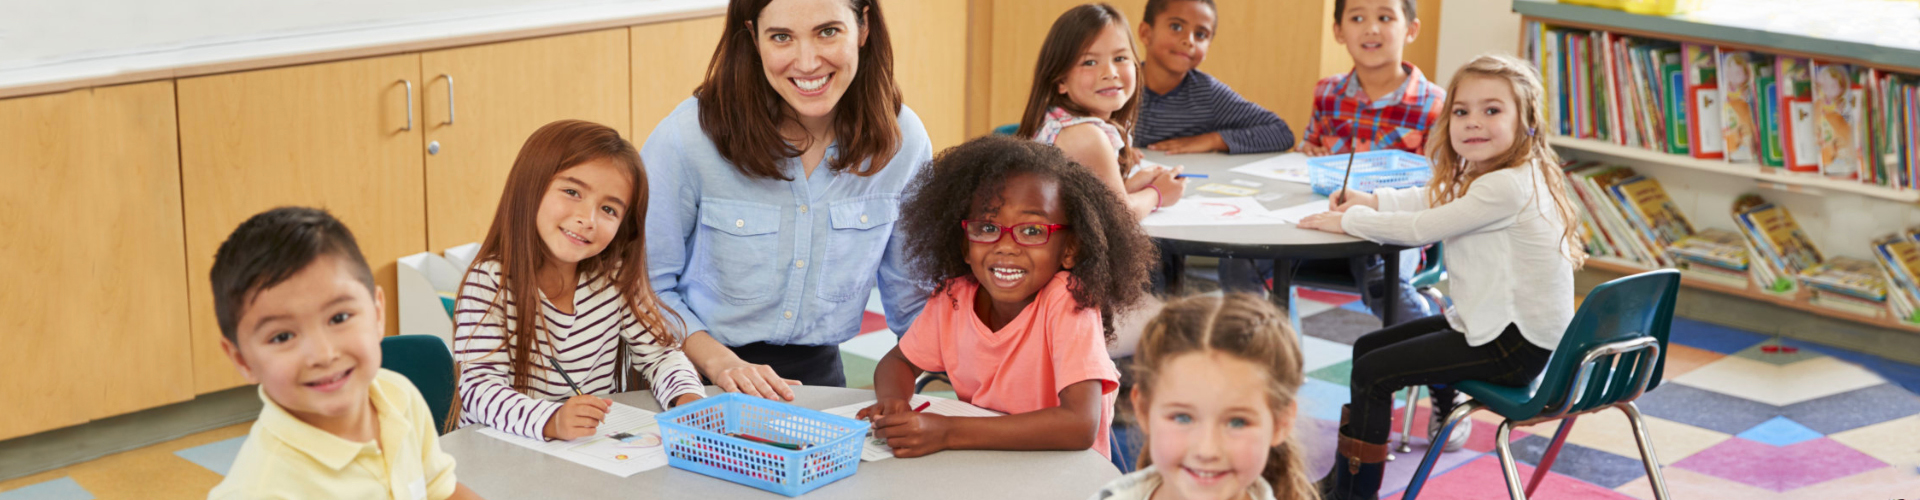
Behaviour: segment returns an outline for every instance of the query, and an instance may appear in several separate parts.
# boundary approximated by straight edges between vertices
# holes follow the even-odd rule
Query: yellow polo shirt
[[[379,442],[354,442],[339,437],[297,419],[260,391],[264,407],[226,478],[208,494],[210,499],[293,499],[316,498],[420,500],[442,500],[452,495],[456,488],[453,458],[440,449],[432,415],[422,396],[406,377],[382,368],[368,390],[378,418]]]

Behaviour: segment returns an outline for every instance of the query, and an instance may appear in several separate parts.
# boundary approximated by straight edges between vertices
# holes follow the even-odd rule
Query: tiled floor
[[[1777,343],[1798,348],[1797,354],[1766,353],[1771,338],[1725,327],[1676,318],[1666,369],[1667,383],[1639,400],[1673,499],[1920,499],[1920,396],[1920,368],[1869,355],[1789,340]],[[40,474],[0,482],[0,500],[39,500],[203,498],[229,467],[249,424],[241,424]],[[1315,291],[1302,293],[1308,382],[1302,390],[1303,416],[1296,433],[1306,446],[1313,471],[1330,468],[1339,406],[1347,401],[1351,339],[1365,332],[1366,311],[1349,295]],[[1627,420],[1616,411],[1580,417],[1536,499],[1598,499],[1653,498]],[[1504,485],[1494,447],[1495,416],[1484,412],[1475,415],[1473,436],[1463,451],[1443,455],[1421,497],[1429,499],[1501,498]],[[875,302],[862,328],[868,332],[841,346],[850,387],[870,387],[873,364],[895,345]],[[1523,478],[1529,477],[1554,429],[1541,426],[1514,430],[1512,440]],[[1398,498],[1425,448],[1425,438],[1414,438],[1414,451],[1389,463],[1383,498]],[[1423,430],[1428,415],[1420,410],[1414,428]]]

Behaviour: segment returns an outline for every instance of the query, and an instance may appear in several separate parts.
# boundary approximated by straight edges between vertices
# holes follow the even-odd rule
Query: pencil
[[[927,408],[931,405],[931,401],[924,402],[917,407],[912,410],[916,412],[921,412]]]
[[[1176,178],[1198,178],[1205,179],[1210,177],[1206,174],[1196,174],[1184,173],[1176,176]]]
[[[580,388],[561,366],[551,355],[546,356],[552,366],[568,384],[577,395],[585,395]]]

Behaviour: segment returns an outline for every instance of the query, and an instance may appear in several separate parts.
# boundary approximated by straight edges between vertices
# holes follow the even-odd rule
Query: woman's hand
[[[874,424],[875,436],[886,441],[896,457],[909,458],[924,456],[948,448],[947,437],[950,427],[947,417],[941,415],[914,411],[906,411],[891,414],[875,419]]]
[[[748,363],[736,356],[729,360],[722,360],[711,363],[707,375],[714,384],[725,392],[736,392],[777,401],[793,401],[791,385],[801,385],[800,381],[782,379],[770,366]]]
[[[1348,209],[1355,206],[1364,206],[1378,210],[1378,197],[1372,194],[1356,191],[1349,189],[1343,189],[1329,197],[1329,207],[1332,212],[1344,212]]]
[[[610,410],[611,401],[591,395],[577,395],[564,402],[562,407],[550,416],[543,429],[543,435],[549,439],[562,440],[570,440],[585,436],[592,435]]]
[[[1301,221],[1298,226],[1303,228],[1320,230],[1326,232],[1338,234],[1347,234],[1341,226],[1341,222],[1344,214],[1341,212],[1324,212],[1308,216]]]

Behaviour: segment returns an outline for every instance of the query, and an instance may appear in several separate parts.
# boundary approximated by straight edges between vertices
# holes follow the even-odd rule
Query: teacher
[[[922,122],[904,104],[894,78],[888,31],[877,0],[733,0],[704,82],[657,126],[641,151],[649,182],[649,219],[645,221],[650,279],[662,302],[685,322],[683,350],[700,372],[723,390],[773,399],[792,400],[791,384],[845,386],[838,345],[859,334],[870,291],[877,282],[890,329],[904,333],[925,302],[928,290],[908,273],[896,221],[905,186],[931,158],[931,147]]]

